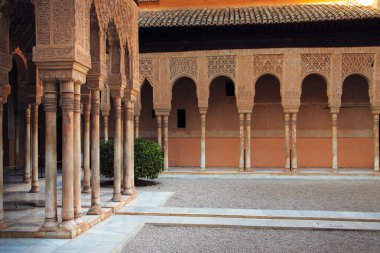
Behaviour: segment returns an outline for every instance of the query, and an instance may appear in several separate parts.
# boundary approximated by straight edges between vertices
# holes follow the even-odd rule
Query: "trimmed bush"
[[[135,172],[134,179],[141,178],[154,179],[158,177],[163,170],[163,163],[164,161],[163,154],[160,147],[157,143],[143,139],[138,138],[135,139],[134,152],[134,156],[135,164],[134,168]],[[104,141],[100,143],[100,171],[102,175],[108,178],[113,178],[114,174],[114,144],[112,140],[105,142]]]
[[[112,140],[108,141],[104,141],[100,142],[100,172],[104,177],[109,178],[113,178],[114,174],[114,148],[114,144]]]
[[[135,178],[141,178],[154,179],[158,177],[163,170],[163,165],[164,161],[163,154],[160,147],[157,143],[143,139],[137,138],[135,141],[134,160],[135,158]]]

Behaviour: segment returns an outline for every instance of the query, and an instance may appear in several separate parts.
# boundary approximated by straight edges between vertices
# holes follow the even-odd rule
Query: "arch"
[[[119,34],[118,30],[115,24],[115,23],[112,22],[108,24],[107,33],[106,31],[107,37],[107,43],[109,47],[110,61],[110,70],[112,74],[120,74],[120,73],[122,69],[121,56],[122,56],[120,50],[121,50],[121,46]]]
[[[366,75],[360,72],[352,72],[344,77],[343,80],[342,92],[343,92],[343,88],[344,84],[346,81],[348,79],[357,76],[355,77],[359,77],[366,81],[366,82],[368,86],[368,95],[371,102],[372,100],[374,95],[373,92],[373,82],[372,78],[370,78]]]
[[[259,79],[264,76],[272,76],[276,78],[280,84],[280,90],[282,87],[282,76],[281,76],[278,74],[274,72],[263,72],[261,73],[255,77],[254,82],[252,83],[256,84]]]
[[[278,83],[278,86],[280,93],[279,92],[280,98],[280,103],[281,101],[281,92],[282,88],[281,83],[281,79],[277,76],[279,75],[273,74],[268,72],[268,73],[263,74],[259,76],[255,79],[254,86],[254,100],[256,97],[256,91],[258,83],[264,79],[273,79],[269,81],[271,81],[277,84],[275,84],[276,86]]]
[[[226,75],[222,74],[224,75],[218,75],[214,77],[213,77],[209,83],[208,90],[210,94],[210,90],[212,85],[216,80],[220,79],[225,78],[233,83],[234,87],[235,96],[236,98],[237,89],[234,78],[230,77],[230,75]]]
[[[326,85],[326,89],[327,93],[326,94],[328,98],[329,96],[329,94],[330,86],[328,78],[323,74],[319,72],[316,71],[310,72],[302,77],[301,78],[302,81],[301,82],[300,93],[302,97],[302,91],[303,85],[305,81],[306,80],[310,78],[317,77],[323,79]]]
[[[230,79],[234,84],[236,83],[235,77],[232,76],[232,75],[225,73],[221,73],[223,74],[218,74],[214,75],[210,78],[209,79],[208,88],[210,87],[213,82],[217,79],[222,77]],[[236,89],[236,85],[235,84],[235,89]],[[234,91],[236,92],[236,90]]]
[[[149,81],[144,81],[141,86],[139,101],[140,105],[140,118],[139,116],[140,124],[140,137],[151,140],[156,140],[157,125],[155,116],[154,107],[154,103],[153,99],[154,95],[153,87]]]
[[[189,79],[194,83],[196,87],[196,89],[197,93],[199,90],[196,80],[190,75],[184,74],[179,76],[178,76],[174,78],[173,79],[170,84],[169,86],[171,91],[172,90],[175,84],[182,79]]]
[[[18,80],[20,83],[21,84],[26,84],[28,80],[28,73],[27,60],[19,48],[17,48],[12,54],[12,58],[14,62],[17,67],[18,76]]]

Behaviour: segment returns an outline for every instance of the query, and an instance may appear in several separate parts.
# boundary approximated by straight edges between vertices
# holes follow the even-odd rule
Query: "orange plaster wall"
[[[239,138],[224,138],[206,138],[206,167],[239,167]]]
[[[300,168],[312,168],[312,167],[316,168],[331,167],[332,161],[332,142],[331,138],[324,138],[318,137],[320,138],[297,138],[298,166]]]
[[[200,153],[201,155],[200,146],[200,138],[169,138],[169,166],[176,167],[200,167]]]
[[[285,146],[284,138],[251,138],[251,166],[254,168],[263,168],[267,167],[274,168],[283,168],[285,164],[285,151],[284,144]]]
[[[369,168],[373,167],[373,138],[338,138],[338,163],[339,167],[346,168]]]

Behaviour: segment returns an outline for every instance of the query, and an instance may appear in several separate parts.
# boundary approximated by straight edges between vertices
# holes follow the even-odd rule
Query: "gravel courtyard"
[[[361,252],[370,253],[378,253],[380,248],[380,232],[356,232],[322,231],[284,230],[260,230],[229,228],[211,228],[189,227],[162,227],[150,225],[146,225],[140,232],[127,246],[123,252],[132,252],[136,253],[155,252],[169,253],[180,252],[215,252],[219,253],[224,252],[230,252],[285,253],[289,252],[306,253],[327,253],[331,252],[338,253],[357,253]]]
[[[164,206],[169,207],[225,208],[258,209],[297,210],[318,210],[341,211],[380,212],[380,180],[346,180],[328,179],[324,180],[300,179],[278,179],[250,178],[246,179],[230,178],[176,178],[160,177],[157,184],[150,184],[138,187],[138,191],[157,191],[174,192],[174,194]]]

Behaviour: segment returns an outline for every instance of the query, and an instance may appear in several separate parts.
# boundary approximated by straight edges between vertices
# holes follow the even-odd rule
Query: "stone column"
[[[157,131],[157,140],[160,147],[162,148],[162,119],[161,115],[156,115],[157,121],[157,126],[158,124]]]
[[[121,202],[122,199],[121,194],[121,97],[119,96],[114,96],[115,127],[114,136],[114,189],[112,201],[115,202]]]
[[[239,113],[240,131],[240,154],[239,169],[240,171],[244,171],[245,167],[244,169],[244,143],[245,145],[244,138],[244,115],[243,113]]]
[[[38,111],[39,105],[40,104],[36,103],[32,106],[33,113],[32,136],[32,154],[33,158],[32,167],[32,186],[30,192],[35,193],[41,192],[40,191],[38,177]]]
[[[57,216],[57,139],[56,115],[57,107],[57,86],[55,82],[56,81],[44,82],[44,99],[45,121],[45,219],[44,223],[42,227],[45,230],[54,230],[58,227]]]
[[[169,140],[168,133],[168,115],[164,115],[164,134],[164,168],[165,171],[168,171],[169,167],[168,160],[169,162],[168,153],[169,146],[168,142]]]
[[[74,112],[73,125],[74,131],[73,138],[74,136],[73,157],[74,157],[73,161],[74,179],[74,213],[75,223],[78,224],[82,223],[81,217],[81,83],[75,83],[74,88]]]
[[[26,122],[25,145],[25,164],[23,181],[24,183],[28,183],[28,185],[31,181],[31,107],[29,104],[26,109]]]
[[[3,221],[4,217],[3,204],[4,201],[3,196],[3,170],[4,172],[3,165],[3,101],[2,92],[0,91],[0,136],[0,228],[3,227]],[[0,89],[2,89],[2,87],[4,86],[0,85]]]
[[[100,109],[100,93],[99,89],[91,89],[91,121],[92,121],[91,128],[91,207],[88,214],[93,215],[100,215],[103,211],[101,207],[100,196],[100,156],[99,141]]]
[[[75,226],[74,219],[74,170],[73,166],[74,154],[73,150],[74,144],[74,119],[73,121],[74,113],[74,82],[71,80],[61,82],[62,115],[62,214],[61,212],[62,220],[62,227],[66,229],[71,229]]]
[[[134,177],[132,169],[132,148],[131,148],[133,144],[133,135],[131,135],[132,131],[133,124],[133,118],[132,103],[129,99],[125,102],[124,113],[125,126],[124,133],[125,136],[124,141],[124,168],[123,166],[125,176],[123,179],[123,195],[132,195],[133,193],[133,185],[132,181],[134,180]]]
[[[246,115],[246,151],[246,169],[250,169],[251,167],[251,115],[252,114],[248,113]]]
[[[206,170],[206,114],[205,112],[201,112],[201,170],[204,171]]]
[[[295,171],[298,169],[297,149],[297,113],[294,113],[293,112],[291,121],[292,125],[292,162],[291,160],[292,166],[292,170]]]
[[[374,170],[375,172],[379,172],[379,115],[377,114],[373,114],[373,119],[374,127],[373,125],[374,133]]]
[[[289,113],[285,113],[284,117],[285,125],[285,162],[285,171],[290,171],[290,134],[290,115]]]
[[[123,186],[124,175],[125,176],[123,168],[124,168],[124,158],[123,160],[124,145],[123,145],[125,137],[124,136],[124,128],[125,130],[124,122],[123,117],[124,119],[124,111],[123,104],[125,103],[122,103],[121,110],[121,115],[120,132],[120,174],[121,190]]]
[[[83,193],[90,193],[91,191],[90,180],[91,180],[90,159],[90,121],[91,105],[89,101],[85,101],[84,106],[84,125],[83,140],[84,138],[83,145],[84,145],[83,150],[83,156],[84,160],[83,165],[83,170],[84,174],[83,179]]]
[[[131,123],[130,132],[130,140],[129,145],[131,157],[130,162],[131,179],[132,191],[132,195],[136,193],[135,187],[134,174],[134,152],[134,120],[133,122],[134,114],[134,104],[132,101],[131,106],[131,116],[130,125]]]
[[[107,141],[109,140],[108,133],[108,115],[103,115],[104,131],[104,140]]]
[[[332,168],[333,172],[337,172],[338,168],[338,143],[337,126],[337,119],[338,121],[337,113],[332,113]]]
[[[139,119],[140,115],[136,115],[134,116],[135,124],[135,138],[139,138]]]

